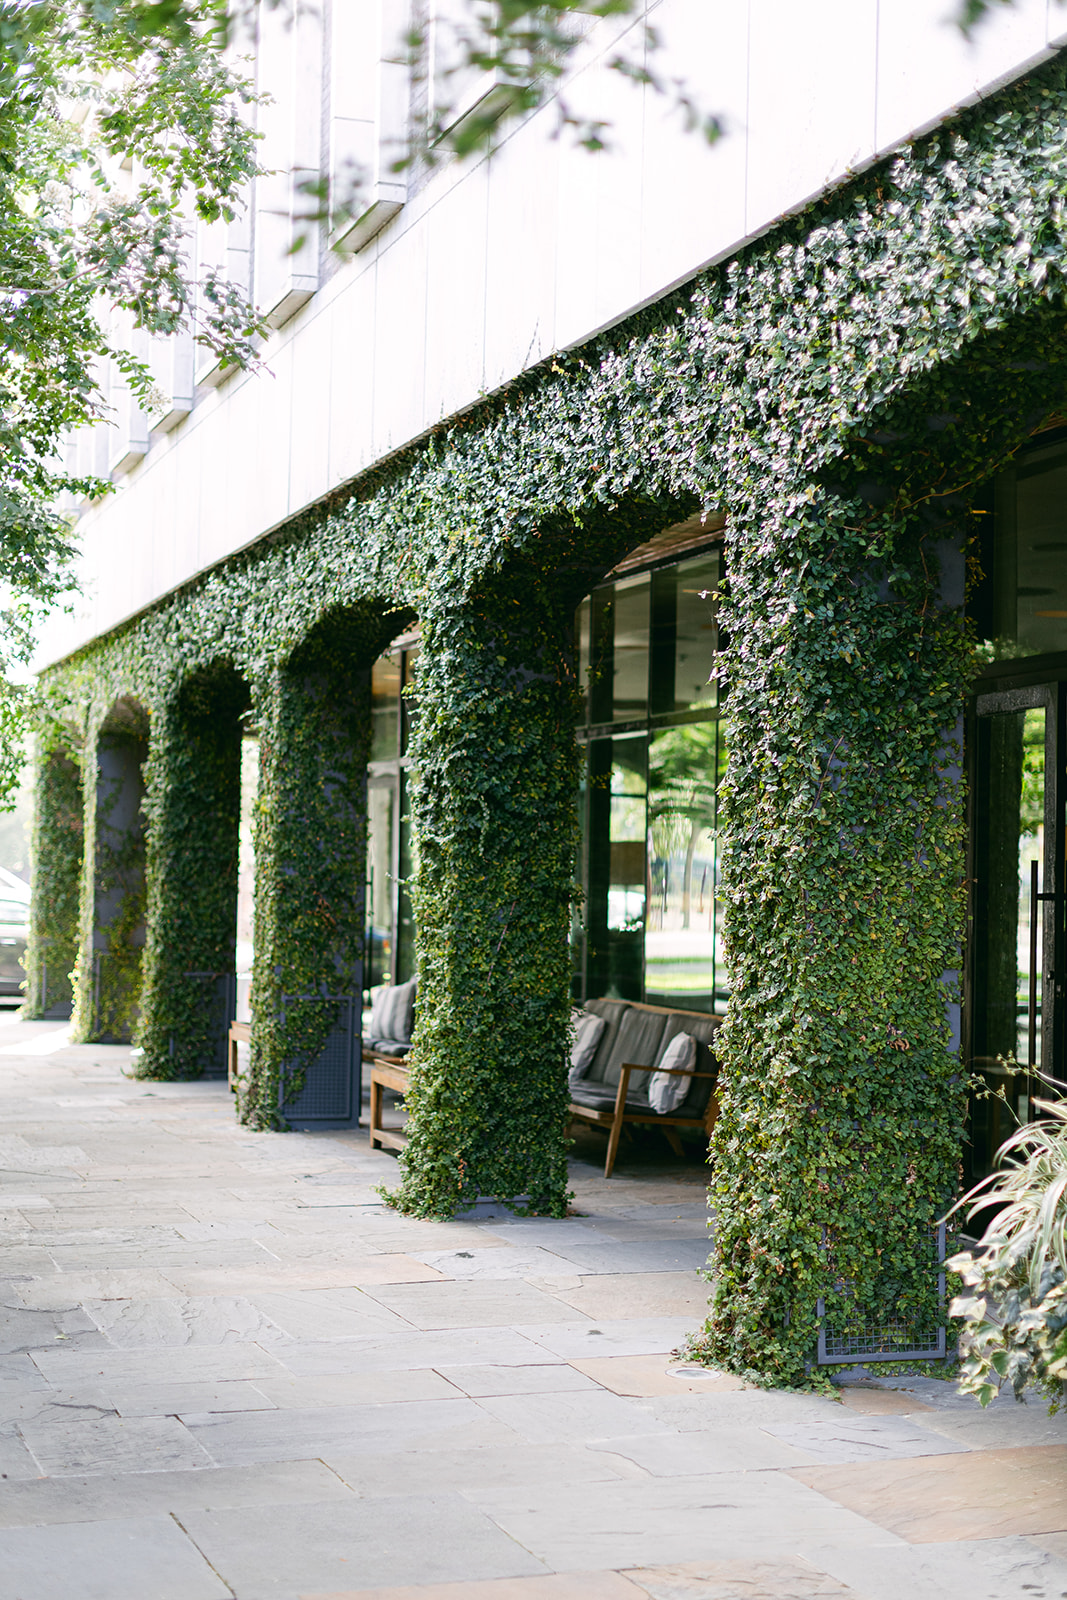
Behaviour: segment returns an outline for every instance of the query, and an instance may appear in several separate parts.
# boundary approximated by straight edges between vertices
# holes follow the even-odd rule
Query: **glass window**
[[[646,778],[647,740],[643,737],[614,740],[610,793],[610,872],[608,898],[608,928],[613,931],[632,932],[643,926],[645,914],[645,887]]]
[[[722,573],[722,552],[717,549],[599,586],[577,611],[576,646],[591,732],[581,804],[585,902],[573,936],[576,994],[607,995],[696,1010],[718,1009],[725,999],[716,844],[715,792],[725,749],[718,727],[716,599]],[[603,737],[610,722],[644,723],[643,732]]]
[[[977,727],[980,778],[976,822],[976,886],[981,934],[976,952],[975,1056],[984,1063],[1004,1054],[1025,1063],[1029,1058],[1028,1014],[1030,965],[1032,863],[1037,862],[1039,891],[1045,884],[1044,840],[1046,711],[1041,707],[979,717]],[[1041,1065],[1041,994],[1043,973],[1042,916],[1037,916],[1034,934],[1037,950],[1034,976],[1037,999],[1036,1065]]]
[[[1029,1120],[1031,1093],[1044,1091],[1034,1080],[1014,1076],[1000,1058],[1009,1057],[1059,1076],[1055,1060],[1056,924],[1059,915],[1052,902],[1038,898],[1049,890],[1046,821],[1050,814],[1046,793],[1046,748],[1053,731],[1045,704],[1018,705],[1019,700],[1045,698],[1044,689],[1031,693],[994,695],[980,705],[975,721],[973,932],[971,988],[972,1065],[994,1094],[972,1098],[966,1163],[971,1182],[993,1170],[997,1149],[1016,1123]],[[1052,1023],[1046,1038],[1045,1017]]]
[[[405,981],[411,974],[414,958],[412,917],[406,879],[410,876],[410,832],[404,793],[404,756],[411,729],[412,704],[403,691],[413,684],[418,646],[407,648],[395,647],[376,661],[372,670],[372,747],[367,799],[368,830],[367,853],[365,988],[369,990],[383,984]]]
[[[977,623],[987,661],[1067,652],[1067,442],[1060,443],[1030,448],[994,480],[993,515],[983,518],[981,561],[984,580],[967,604]]]
[[[620,722],[646,718],[648,710],[650,580],[648,573],[621,580],[614,585],[614,605],[612,663],[612,721]]]
[[[240,804],[235,962],[236,986],[235,1020],[250,1021],[250,1001],[254,951],[254,892],[255,876],[254,821],[257,802],[260,768],[260,749],[258,737],[245,736],[241,741]]]
[[[650,687],[650,712],[655,715],[716,708],[717,687],[713,677],[717,639],[714,596],[719,582],[720,558],[717,551],[699,558],[659,570],[652,575],[652,633]]]
[[[420,652],[417,645],[404,652],[403,661],[403,692],[401,698],[402,738],[402,753],[406,754],[413,730],[416,713],[415,689],[418,657]]]
[[[714,598],[720,581],[721,566],[720,553],[716,551],[711,554],[679,565],[676,569],[677,600],[674,675],[674,711],[714,708],[717,704],[717,679],[714,674],[718,635]]]
[[[1067,457],[1061,449],[1052,458],[1021,463],[1015,471],[1015,507],[1014,594],[1006,597],[1014,600],[1014,638],[1021,654],[1039,654],[1067,649],[1067,503]]]
[[[587,994],[640,1000],[643,989],[643,955],[646,890],[645,856],[647,735],[595,740],[588,746],[586,884],[586,940]]]
[[[392,981],[396,888],[395,852],[397,811],[397,786],[394,779],[371,781],[368,786],[367,933],[365,987],[369,989]]]
[[[648,850],[650,895],[645,946],[645,996],[649,1003],[712,1010],[717,932],[716,779],[718,760],[718,723],[711,721],[665,729],[652,737],[649,749],[648,786]]]
[[[584,702],[584,720],[588,720],[589,712],[589,700],[591,653],[591,602],[587,598],[579,607],[576,619],[576,638],[578,658],[578,686]]]
[[[372,705],[372,724],[371,761],[395,761],[399,756],[401,663],[398,655],[384,655],[373,664],[371,679]]]
[[[600,724],[612,721],[613,691],[613,658],[615,603],[613,586],[606,586],[595,591],[590,598],[590,662],[588,674],[588,715],[591,723]]]
[[[417,864],[410,815],[407,774],[402,772],[400,776],[399,865],[397,890],[396,957],[396,982],[401,983],[409,981],[415,974],[415,922],[410,896],[409,884]]]
[[[651,582],[647,572],[599,588],[577,611],[576,628],[580,687],[587,698],[587,715],[594,724],[644,720],[648,713]]]

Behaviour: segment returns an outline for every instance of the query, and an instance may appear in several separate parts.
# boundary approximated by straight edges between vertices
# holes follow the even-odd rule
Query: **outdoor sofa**
[[[410,1051],[417,989],[416,979],[404,984],[383,987],[375,998],[364,1038],[363,1061],[370,1063],[369,1108],[369,1142],[371,1150],[377,1147],[403,1149],[407,1137],[401,1128],[386,1128],[383,1123],[384,1090],[388,1089],[403,1095],[407,1088],[409,1073],[405,1058]]]
[[[722,1016],[595,998],[574,1012],[575,1033],[570,1076],[570,1117],[604,1128],[609,1133],[604,1177],[611,1177],[623,1128],[640,1123],[659,1126],[676,1154],[684,1154],[679,1132],[689,1130],[710,1137],[718,1107],[715,1091],[717,1068],[712,1046]],[[388,1017],[371,1018],[364,1055],[371,1064],[369,1146],[402,1149],[406,1140],[402,1129],[383,1126],[384,1090],[404,1093],[408,1084],[407,1054],[414,1001],[413,984],[406,1039],[378,1038]]]
[[[570,1117],[604,1128],[609,1133],[604,1176],[611,1177],[623,1129],[638,1124],[659,1126],[677,1155],[684,1154],[679,1130],[697,1131],[710,1138],[718,1110],[716,1087],[718,1070],[712,1047],[722,1016],[715,1014],[688,1012],[617,1000],[592,999],[574,1013],[575,1035],[570,1076]]]

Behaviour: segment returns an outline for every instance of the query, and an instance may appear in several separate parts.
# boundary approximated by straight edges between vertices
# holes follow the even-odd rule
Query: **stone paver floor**
[[[847,1392],[842,1400],[745,1389],[729,1378],[689,1371],[671,1353],[704,1313],[703,1170],[631,1158],[608,1184],[589,1162],[574,1163],[577,1217],[521,1220],[492,1205],[447,1225],[400,1218],[382,1205],[374,1187],[397,1173],[392,1156],[368,1151],[365,1132],[256,1135],[237,1128],[224,1084],[141,1084],[123,1076],[128,1050],[65,1046],[62,1027],[0,1018],[0,1167],[4,1343],[0,1363],[0,1600],[689,1600],[1050,1600],[1067,1595],[1067,1419],[1001,1401],[984,1414],[935,1379]]]

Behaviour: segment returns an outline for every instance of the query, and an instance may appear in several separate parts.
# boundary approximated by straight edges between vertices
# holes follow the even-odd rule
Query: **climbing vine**
[[[92,751],[90,782],[82,772],[84,852],[80,872],[77,951],[71,975],[73,1040],[128,1040],[139,1011],[145,916],[145,844],[141,803],[143,788],[141,770],[147,746],[148,728],[144,708],[124,699],[117,706],[110,726],[92,725],[82,742],[83,752]]]
[[[37,777],[32,856],[35,941],[29,944],[25,962],[27,977],[24,1011],[30,1016],[69,1015],[72,1003],[71,975],[78,955],[80,884],[84,847],[83,795],[80,764],[61,727],[47,726],[41,730],[37,756]]]
[[[192,1076],[222,1069],[233,1006],[230,976],[234,972],[241,747],[249,696],[247,685],[227,662],[190,674],[160,707],[155,718],[146,771],[149,899],[138,1073],[142,1075]]]
[[[571,885],[576,849],[577,746],[574,731],[577,697],[569,633],[573,595],[561,606],[547,579],[535,585],[519,579],[456,613],[428,619],[423,630],[413,751],[416,776],[411,809],[420,848],[414,908],[418,933],[419,1024],[408,1101],[412,1134],[402,1158],[406,1176],[394,1201],[401,1209],[442,1216],[488,1193],[558,1215],[566,1201],[567,1046],[571,962],[568,949]]]
[[[974,662],[962,619],[962,566],[975,494],[1066,393],[1067,78],[1061,57],[902,151],[719,267],[576,352],[556,357],[252,551],[227,562],[48,674],[51,714],[71,720],[136,691],[160,729],[190,678],[229,663],[274,749],[258,827],[256,1046],[240,1114],[254,1126],[277,1125],[280,1086],[310,1062],[277,1025],[276,992],[329,995],[354,976],[357,897],[327,875],[321,829],[343,826],[346,862],[360,856],[358,777],[320,752],[364,739],[355,705],[318,724],[320,699],[302,701],[300,652],[331,617],[354,626],[319,685],[349,684],[414,614],[424,626],[416,736],[420,1003],[413,1062],[411,1134],[397,1204],[436,1216],[484,1193],[559,1213],[564,1207],[565,914],[572,870],[574,766],[568,611],[627,550],[704,507],[727,512],[724,675],[731,752],[723,806],[732,1002],[722,1045],[723,1105],[714,1143],[717,1295],[699,1348],[712,1359],[780,1381],[804,1381],[819,1329],[840,1332],[896,1322],[901,1338],[918,1337],[935,1312],[930,1230],[956,1185],[963,1099],[945,1017],[956,996],[963,877],[959,721]],[[181,829],[201,826],[202,789],[176,793],[175,766],[149,761],[149,872],[161,876]],[[180,1018],[178,967],[151,930],[143,1071],[195,1070],[193,1055],[166,1055],[154,1018]],[[285,881],[331,882],[320,904],[296,900],[300,941],[287,941]],[[337,817],[320,796],[343,795]]]

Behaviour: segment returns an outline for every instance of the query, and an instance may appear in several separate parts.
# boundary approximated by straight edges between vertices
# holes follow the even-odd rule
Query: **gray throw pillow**
[[[412,980],[406,984],[385,986],[380,990],[374,999],[368,1033],[370,1039],[410,1040],[412,1028],[416,981]]]
[[[670,1075],[667,1071],[657,1071],[652,1074],[648,1084],[648,1097],[651,1108],[659,1114],[670,1114],[683,1102],[692,1084],[691,1077]],[[680,1033],[671,1038],[657,1067],[690,1073],[695,1069],[697,1042],[694,1037],[684,1033]]]
[[[389,1036],[386,1026],[393,1008],[392,996],[393,992],[391,984],[380,988],[373,998],[370,1020],[366,1031],[369,1038],[381,1038]]]
[[[598,1045],[607,1025],[605,1019],[589,1013],[579,1012],[575,1021],[569,1075],[569,1082],[572,1086],[584,1078],[592,1064]]]

